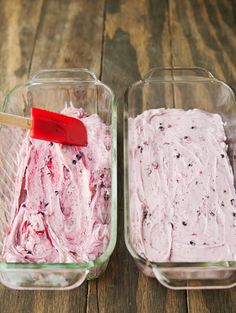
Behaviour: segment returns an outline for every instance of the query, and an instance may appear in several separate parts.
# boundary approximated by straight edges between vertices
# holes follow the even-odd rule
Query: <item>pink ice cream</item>
[[[28,134],[23,142],[18,161],[19,168],[15,188],[15,197],[10,228],[4,243],[3,254],[3,259],[9,262],[85,262],[93,260],[102,254],[108,245],[110,233],[111,183],[111,136],[110,127],[105,125],[97,114],[86,116],[82,109],[68,108],[63,113],[83,120],[88,132],[88,146],[84,147],[64,145],[33,139]]]
[[[197,109],[186,111],[178,109],[156,109],[146,111],[135,118],[129,118],[129,174],[129,193],[131,242],[137,253],[150,261],[163,262],[236,261],[236,200],[232,169],[227,154],[227,148],[223,122],[220,115],[205,112]]]

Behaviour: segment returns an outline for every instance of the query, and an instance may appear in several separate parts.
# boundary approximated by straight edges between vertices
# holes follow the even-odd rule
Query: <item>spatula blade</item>
[[[76,145],[83,146],[87,146],[87,131],[85,126],[81,120],[71,117],[57,113],[37,108],[32,108],[31,112],[32,116],[32,126],[30,135],[33,138],[64,144]]]

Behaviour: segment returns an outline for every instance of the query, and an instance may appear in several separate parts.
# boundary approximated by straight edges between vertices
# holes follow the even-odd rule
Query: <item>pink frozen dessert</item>
[[[82,109],[66,108],[63,113],[83,120],[88,132],[88,146],[84,147],[64,145],[33,139],[28,134],[23,142],[19,156],[18,165],[18,171],[15,188],[15,196],[12,214],[12,220],[9,231],[4,243],[3,258],[9,262],[85,262],[93,260],[102,254],[109,243],[110,233],[111,187],[111,136],[110,127],[103,123],[99,116],[95,114],[87,116]]]
[[[152,109],[144,112],[135,118],[129,118],[129,174],[129,201],[131,242],[138,254],[150,261],[161,262],[236,261],[236,201],[232,170],[227,153],[227,147],[223,121],[219,114],[208,113],[197,109],[186,111],[179,109]]]

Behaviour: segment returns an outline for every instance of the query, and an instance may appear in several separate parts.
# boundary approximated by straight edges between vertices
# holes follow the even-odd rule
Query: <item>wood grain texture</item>
[[[169,0],[169,6],[171,23],[170,24],[172,54],[173,66],[198,66],[203,67],[212,72],[215,77],[225,81],[236,90],[236,61],[235,57],[236,49],[236,24],[234,19],[232,2],[228,0],[213,0],[209,1],[197,0],[179,0],[173,1]],[[225,312],[236,313],[236,288],[226,290],[210,291],[188,291],[188,311],[192,313],[223,313]]]
[[[52,1],[44,0],[40,22],[34,52],[31,69],[31,74],[43,68],[70,68],[77,67],[88,68],[99,76],[100,72],[102,45],[103,26],[104,4],[104,0],[95,1],[91,0],[78,0],[63,1],[65,0]]]
[[[236,50],[236,27],[233,13],[232,2],[229,0],[213,0],[209,1],[199,0],[195,1],[177,0],[169,2],[170,8],[172,55],[174,66],[197,66],[206,68],[215,76],[219,79],[224,80],[235,89],[236,86],[235,52]]]
[[[6,92],[26,80],[32,57],[35,39],[35,36],[40,17],[40,13],[43,0],[38,0],[33,3],[27,0],[5,1],[1,0],[0,3],[1,20],[0,25],[0,67],[1,71],[0,80],[0,90]]]
[[[231,289],[223,290],[191,291],[188,300],[188,312],[195,313],[200,313],[198,312],[205,313],[236,313],[236,299],[235,288]]]
[[[236,24],[236,0],[232,0],[233,13],[235,22],[235,26]]]
[[[112,313],[124,312],[128,313],[163,312],[186,312],[186,295],[185,291],[175,292],[168,290],[160,285],[156,280],[148,278],[139,272],[127,250],[124,243],[123,210],[123,134],[123,98],[126,88],[133,82],[139,80],[152,66],[166,66],[171,65],[170,44],[168,12],[168,3],[164,1],[137,1],[133,2],[128,0],[108,0],[105,19],[105,35],[103,53],[102,76],[102,80],[110,86],[114,91],[119,100],[118,109],[118,161],[118,238],[117,245],[109,266],[107,270],[104,274],[98,281],[98,294],[99,312],[103,313],[107,312]]]

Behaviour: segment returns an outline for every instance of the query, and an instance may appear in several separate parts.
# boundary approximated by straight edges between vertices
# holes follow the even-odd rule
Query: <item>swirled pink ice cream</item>
[[[3,254],[3,259],[9,262],[85,262],[96,258],[101,255],[108,245],[110,233],[111,183],[111,136],[110,127],[105,125],[97,114],[87,116],[82,109],[66,108],[63,113],[83,120],[88,132],[88,146],[84,147],[64,145],[33,139],[28,134],[24,140],[21,149],[18,162],[19,168],[17,176],[11,226],[4,243]]]
[[[156,109],[146,111],[135,118],[129,118],[129,174],[129,197],[131,242],[136,251],[143,257],[151,261],[160,262],[236,261],[236,201],[232,170],[227,153],[227,147],[224,126],[220,115],[205,112],[197,109],[186,111],[179,109]]]

